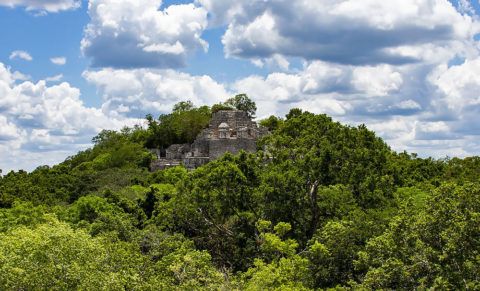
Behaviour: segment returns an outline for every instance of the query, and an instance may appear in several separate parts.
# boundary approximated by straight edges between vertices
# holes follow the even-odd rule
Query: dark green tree
[[[371,289],[451,289],[474,290],[479,288],[480,262],[478,258],[480,247],[480,230],[478,226],[480,222],[480,188],[478,184],[467,183],[462,186],[447,182],[436,190],[427,199],[425,203],[419,205],[413,200],[403,205],[399,214],[391,222],[388,229],[381,236],[370,239],[364,251],[359,252],[359,258],[356,262],[357,269],[364,270],[366,274],[361,283],[364,288]]]
[[[279,128],[283,121],[283,120],[273,115],[271,115],[271,116],[267,118],[260,121],[259,124],[264,127],[268,129],[270,131],[277,130],[275,129]]]
[[[238,94],[233,97],[228,99],[224,104],[225,105],[232,107],[238,110],[241,110],[247,112],[248,116],[254,119],[257,108],[257,107],[254,101],[249,98],[246,94]]]

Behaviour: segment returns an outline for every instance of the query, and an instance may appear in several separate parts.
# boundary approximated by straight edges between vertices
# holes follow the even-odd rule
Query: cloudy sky
[[[148,112],[155,115],[169,111],[176,102],[189,99],[198,105],[217,103],[237,93],[246,93],[257,102],[259,119],[274,114],[282,117],[293,106],[313,112],[330,114],[335,120],[354,125],[364,123],[387,141],[393,149],[434,157],[480,155],[480,0],[261,0],[196,0],[192,1],[132,0],[0,0],[0,167],[3,171],[23,169],[31,170],[40,165],[57,163],[90,145],[91,138],[102,129],[115,129],[139,123]]]

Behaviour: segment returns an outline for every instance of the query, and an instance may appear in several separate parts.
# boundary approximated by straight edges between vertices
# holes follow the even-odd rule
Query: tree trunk
[[[307,234],[308,240],[312,237],[316,230],[318,224],[319,216],[319,211],[317,202],[319,182],[317,179],[310,187],[309,193],[309,197],[311,206],[312,217],[310,223],[310,227]]]

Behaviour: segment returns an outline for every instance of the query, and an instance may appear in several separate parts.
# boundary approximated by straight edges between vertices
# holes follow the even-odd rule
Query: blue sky
[[[387,141],[393,148],[435,157],[480,155],[480,56],[480,2],[476,0],[391,0],[337,0],[258,0],[246,1],[220,0],[169,1],[153,0],[44,0],[0,0],[0,167],[3,171],[23,169],[31,170],[40,165],[58,163],[79,150],[89,147],[91,138],[102,129],[115,129],[139,123],[147,113],[157,114],[168,112],[176,102],[189,99],[198,105],[217,103],[237,93],[246,93],[257,102],[259,118],[273,114],[282,116],[294,106],[316,113],[327,113],[336,120],[353,125],[364,123]]]

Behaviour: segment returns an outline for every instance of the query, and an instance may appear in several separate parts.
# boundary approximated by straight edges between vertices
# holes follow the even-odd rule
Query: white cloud
[[[271,73],[267,77],[253,76],[239,80],[233,84],[233,89],[238,92],[245,92],[261,103],[259,116],[269,115],[271,111],[282,115],[292,107],[299,107],[317,113],[323,112],[336,116],[342,116],[350,113],[354,110],[353,103],[374,97],[383,97],[400,89],[403,84],[402,71],[395,71],[393,67],[385,65],[357,67],[331,64],[319,61],[315,61],[305,65],[302,71],[295,73]],[[402,103],[402,108],[415,102],[410,100],[410,104]],[[277,103],[273,108],[271,103]],[[375,103],[380,102],[375,99]]]
[[[424,140],[443,140],[456,139],[451,130],[450,126],[444,121],[426,121],[422,122],[417,122],[415,130],[415,141]]]
[[[276,54],[287,56],[301,57],[308,60],[320,60],[337,63],[359,65],[373,65],[381,63],[396,64],[412,63],[427,60],[430,55],[414,50],[419,46],[424,45],[436,50],[443,48],[449,49],[456,42],[472,41],[474,35],[479,32],[479,26],[471,15],[459,13],[448,0],[393,0],[389,1],[367,0],[363,1],[349,0],[335,1],[325,0],[271,1],[256,0],[248,1],[196,0],[209,11],[215,24],[223,23],[228,26],[222,40],[225,46],[225,52],[227,56],[251,59],[268,58]]]
[[[22,50],[16,50],[12,52],[9,57],[10,60],[19,59],[21,59],[27,61],[32,61],[33,59],[31,55],[27,52]]]
[[[20,137],[20,133],[19,130],[13,123],[9,122],[5,116],[0,116],[0,142],[12,140]]]
[[[450,117],[450,124],[452,131],[460,133],[464,136],[470,135],[479,137],[480,133],[480,122],[478,119],[480,115],[480,84],[478,80],[480,73],[480,57],[472,60],[466,60],[463,64],[451,67],[441,66],[429,76],[429,81],[438,87],[439,97],[432,104],[433,112],[439,112]]]
[[[210,17],[209,26],[214,27],[229,23],[235,16],[241,14],[245,13],[244,7],[249,5],[255,4],[257,1],[247,1],[225,0],[221,1],[215,0],[195,0],[195,3],[201,5],[207,9],[210,13]]]
[[[415,101],[410,99],[406,100],[404,100],[393,106],[393,108],[409,110],[417,110],[421,109],[421,105]]]
[[[57,82],[61,81],[62,78],[63,80],[63,74],[60,74],[50,77],[45,78],[45,81],[48,82]]]
[[[369,66],[367,67],[357,67],[353,69],[353,84],[358,90],[365,91],[368,95],[377,96],[384,96],[388,95],[391,91],[398,91],[403,82],[403,79],[401,74],[393,69],[391,66],[385,65],[382,65],[374,67]]]
[[[25,81],[30,79],[31,77],[28,75],[23,74],[17,71],[16,71],[12,73],[12,77],[14,80]]]
[[[480,73],[480,57],[472,59],[467,59],[464,63],[449,67],[445,64],[439,64],[432,70],[425,70],[422,74],[414,73],[411,78],[417,78],[427,86],[423,87],[408,85],[400,91],[409,90],[425,96],[420,99],[415,100],[405,99],[396,105],[399,108],[414,110],[414,114],[407,116],[381,116],[376,118],[367,114],[363,116],[368,126],[376,130],[381,129],[378,133],[398,150],[406,150],[416,152],[425,156],[436,156],[434,157],[477,155],[480,153],[480,123],[479,119],[480,113],[480,85],[477,78]],[[396,119],[396,123],[388,122]]]
[[[4,170],[17,169],[20,165],[29,171],[39,165],[53,161],[58,162],[66,158],[66,154],[71,155],[90,144],[91,138],[103,129],[119,129],[125,125],[132,124],[138,120],[108,113],[96,108],[86,107],[80,99],[80,90],[65,82],[49,87],[44,79],[35,83],[28,81],[18,81],[12,72],[0,62],[0,157],[0,168]],[[43,154],[49,158],[42,159]]]
[[[161,9],[162,0],[126,0],[122,1],[110,0],[90,0],[88,10],[91,20],[85,30],[85,35],[81,43],[81,47],[84,54],[92,59],[92,66],[97,67],[130,68],[175,68],[184,66],[188,55],[199,49],[208,50],[208,43],[200,37],[207,26],[207,11],[202,7],[197,7],[193,4],[173,5]]]
[[[82,76],[96,87],[103,100],[102,108],[90,108],[83,105],[79,90],[66,83],[51,85],[48,81],[61,82],[61,74],[36,82],[25,82],[29,77],[0,65],[0,118],[0,156],[8,158],[0,162],[0,168],[24,165],[29,169],[46,161],[61,161],[66,155],[89,145],[90,138],[102,128],[117,128],[136,121],[148,113],[156,114],[168,112],[177,101],[190,100],[199,105],[216,103],[236,93],[246,93],[257,102],[259,119],[271,114],[284,115],[290,108],[297,107],[316,113],[326,113],[343,122],[354,125],[364,123],[379,134],[396,150],[406,150],[437,157],[480,153],[480,102],[478,77],[480,73],[479,42],[472,37],[480,31],[478,18],[463,0],[457,11],[447,0],[394,0],[390,1],[322,0],[270,1],[196,0],[195,4],[163,6],[161,0],[90,0],[88,10],[91,20],[84,32],[82,51],[98,69],[88,69]],[[170,69],[184,65],[189,54],[209,47],[201,35],[207,28],[225,25],[226,29],[223,39],[226,56],[244,58],[269,71],[265,76],[252,75],[229,84],[218,83],[209,76],[194,76]],[[298,66],[297,60],[303,61],[303,68]]]
[[[289,63],[288,59],[281,55],[277,54],[276,54],[272,56],[273,57],[262,59],[252,59],[251,62],[256,66],[262,68],[266,65],[269,70],[273,71],[277,70],[284,71],[289,71],[290,65],[290,61]]]
[[[480,58],[470,60],[466,60],[462,65],[453,66],[449,68],[445,65],[441,66],[431,74],[430,81],[434,83],[440,89],[444,96],[444,99],[450,109],[457,111],[467,108],[473,109],[473,107],[480,106],[480,84],[479,80],[480,72]]]
[[[272,114],[277,114],[282,115],[288,112],[289,108],[300,107],[316,113],[324,112],[333,115],[341,115],[345,114],[349,106],[348,102],[335,99],[332,93],[320,93],[321,89],[326,88],[327,85],[323,86],[318,84],[321,80],[313,79],[311,75],[302,73],[300,74],[272,73],[265,78],[260,76],[252,76],[239,80],[232,85],[233,91],[246,93],[256,101],[258,109],[257,117],[263,118]],[[314,83],[314,92],[308,92],[312,83]]]
[[[474,39],[480,32],[480,21],[469,2],[460,0],[457,9],[448,0],[404,0],[384,1],[372,0],[358,1],[352,0],[244,1],[196,0],[209,11],[212,26],[226,25],[226,31],[222,39],[226,56],[244,58],[249,60],[258,67],[264,67],[276,56],[281,56],[288,64],[291,57],[304,59],[304,67],[296,72],[289,72],[279,66],[267,66],[271,70],[283,70],[283,73],[273,72],[265,76],[252,76],[236,81],[231,87],[237,92],[245,92],[256,99],[262,117],[273,113],[282,115],[294,106],[310,111],[331,114],[336,119],[349,124],[365,124],[375,130],[396,150],[407,150],[438,157],[446,153],[463,155],[480,153],[480,143],[474,137],[480,135],[480,122],[476,122],[480,113],[480,88],[478,84],[480,43]]]
[[[368,128],[373,130],[380,136],[387,140],[389,145],[393,147],[394,149],[405,150],[406,148],[405,144],[415,138],[415,132],[414,130],[417,122],[414,118],[402,116],[395,116],[387,120],[373,121],[369,121]]]
[[[55,58],[51,58],[50,60],[53,64],[61,66],[65,65],[67,61],[65,57],[53,57]]]
[[[480,84],[477,79],[480,74],[480,57],[468,59],[462,64],[448,67],[445,63],[433,66],[420,63],[407,66],[354,66],[336,65],[317,61],[309,63],[299,73],[272,73],[265,77],[259,76],[252,76],[239,80],[232,85],[234,92],[245,92],[254,98],[259,108],[258,116],[262,118],[271,114],[284,115],[289,109],[296,107],[315,113],[325,113],[344,123],[355,125],[364,123],[387,141],[395,150],[416,152],[425,156],[443,157],[447,155],[475,155],[480,153],[480,120]]]
[[[154,70],[148,69],[126,70],[103,69],[96,71],[86,71],[83,75],[88,82],[96,85],[103,98],[103,105],[99,108],[86,107],[80,99],[80,90],[65,82],[49,86],[48,81],[60,81],[61,75],[34,82],[17,80],[10,70],[0,63],[0,144],[0,169],[6,170],[22,168],[30,170],[39,165],[57,163],[69,156],[91,145],[91,138],[103,129],[118,129],[124,126],[144,122],[143,117],[149,113],[156,115],[170,111],[175,103],[186,100],[191,100],[197,105],[212,104],[222,101],[231,95],[223,86],[207,76],[193,76],[171,70]]]
[[[73,10],[78,8],[82,5],[80,0],[44,0],[40,1],[36,0],[0,0],[0,6],[15,7],[19,6],[21,7],[25,7],[27,11],[35,11],[52,12],[54,13],[67,10]]]
[[[86,71],[83,75],[86,80],[97,86],[104,102],[102,109],[107,112],[119,112],[128,116],[143,117],[148,113],[156,114],[169,112],[172,108],[174,104],[180,101],[190,100],[197,105],[211,105],[220,101],[224,101],[229,95],[223,85],[216,82],[208,76],[193,76],[171,70],[152,70],[146,69],[126,70],[103,69],[98,71]]]

